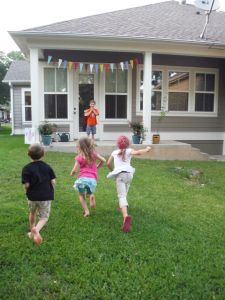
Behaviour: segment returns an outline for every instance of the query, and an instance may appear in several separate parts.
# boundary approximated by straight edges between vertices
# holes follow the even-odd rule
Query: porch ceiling
[[[118,63],[122,61],[126,61],[132,59],[138,59],[139,63],[143,63],[143,54],[141,53],[130,52],[100,51],[91,51],[69,50],[61,50],[45,49],[44,51],[43,49],[44,56],[44,60],[46,61],[48,60],[48,56],[52,56],[52,61],[60,59],[64,60],[82,62],[89,62],[100,63],[98,62],[106,63],[110,62],[114,63]]]

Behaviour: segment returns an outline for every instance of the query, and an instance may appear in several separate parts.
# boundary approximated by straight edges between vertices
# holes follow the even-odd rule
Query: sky
[[[167,0],[105,0],[107,1],[99,0],[83,0],[79,1],[73,0],[64,0],[60,1],[46,0],[6,0],[1,2],[0,32],[0,51],[7,53],[11,51],[19,51],[19,49],[7,31],[17,31],[30,28],[54,23],[87,16],[129,8],[165,1]],[[220,10],[225,11],[225,0],[220,0]],[[194,0],[186,0],[187,2],[193,4]]]

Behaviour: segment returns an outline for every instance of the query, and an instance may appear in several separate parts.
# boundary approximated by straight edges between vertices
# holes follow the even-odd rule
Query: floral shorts
[[[78,178],[74,183],[74,187],[79,193],[83,193],[92,194],[94,193],[97,185],[97,181],[93,178],[92,178],[80,177],[82,178]]]
[[[32,201],[28,200],[28,202],[29,212],[35,214],[33,213],[37,212],[40,219],[48,219],[50,214],[51,206],[51,200],[47,201]]]

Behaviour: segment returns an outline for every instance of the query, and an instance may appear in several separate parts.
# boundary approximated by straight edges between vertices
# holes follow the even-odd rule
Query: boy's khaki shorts
[[[53,202],[49,200],[45,201],[32,201],[28,200],[29,212],[34,214],[36,211],[38,214],[40,219],[48,219],[50,214],[51,206],[51,202]]]

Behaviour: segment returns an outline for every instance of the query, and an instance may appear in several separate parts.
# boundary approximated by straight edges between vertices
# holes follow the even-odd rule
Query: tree
[[[10,89],[8,84],[2,82],[7,72],[12,61],[17,60],[24,60],[24,55],[19,51],[12,51],[7,54],[3,53],[5,52],[0,51],[0,104],[7,105],[9,104],[10,98]]]

